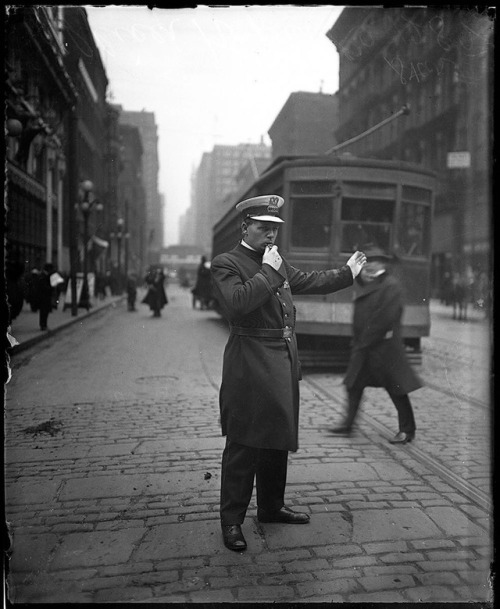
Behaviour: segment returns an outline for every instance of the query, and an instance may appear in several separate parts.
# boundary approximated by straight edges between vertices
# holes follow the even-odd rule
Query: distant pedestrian
[[[242,240],[235,248],[214,258],[211,267],[215,297],[230,327],[230,334],[224,354],[220,400],[222,433],[226,436],[226,445],[222,456],[220,513],[223,541],[228,549],[236,551],[246,550],[247,545],[241,530],[256,480],[258,512],[257,519],[264,523],[307,524],[310,519],[309,514],[292,510],[284,503],[288,456],[288,452],[298,450],[299,388],[300,368],[295,330],[295,309],[292,294],[327,294],[349,287],[365,261],[364,254],[356,251],[340,269],[305,272],[291,266],[279,253],[274,243],[282,220],[279,216],[279,209],[284,203],[283,197],[275,195],[264,195],[241,202],[235,207],[242,215]]]
[[[39,276],[41,271],[39,267],[35,265],[25,276],[25,300],[30,306],[31,312],[38,312],[38,305],[36,301],[37,297],[37,288]]]
[[[468,306],[471,296],[471,287],[472,283],[469,276],[465,273],[456,272],[453,274],[451,295],[453,311],[453,318],[462,321],[467,321],[467,314]]]
[[[34,304],[37,308],[39,312],[39,320],[40,330],[44,331],[48,329],[48,317],[50,313],[57,305],[57,288],[51,284],[51,275],[56,272],[52,263],[46,263],[37,277],[33,292],[33,297],[32,305]]]
[[[148,287],[146,295],[142,301],[142,303],[147,304],[153,312],[153,317],[161,317],[161,311],[168,301],[164,285],[165,277],[162,267],[151,267],[145,278],[145,281]]]
[[[445,272],[443,277],[441,291],[441,295],[440,302],[446,306],[452,305],[452,293],[453,289],[452,282],[452,277],[450,272]]]
[[[104,300],[106,297],[106,277],[102,272],[97,272],[95,279],[95,296],[100,300]]]
[[[398,412],[399,432],[389,441],[394,444],[403,444],[411,441],[415,438],[416,427],[413,410],[408,394],[423,385],[408,363],[401,334],[401,321],[403,310],[402,286],[391,272],[391,263],[395,260],[377,247],[366,251],[367,262],[356,280],[361,288],[354,301],[353,327],[353,340],[350,360],[344,381],[347,389],[347,408],[344,420],[341,426],[328,430],[334,434],[347,436],[351,434],[365,387],[369,386],[385,388]]]
[[[137,294],[137,281],[136,274],[132,272],[128,274],[126,290],[127,290],[127,299],[128,311],[136,311],[135,305]]]
[[[197,271],[197,277],[195,286],[192,290],[193,298],[192,304],[194,309],[196,306],[196,302],[200,302],[200,309],[203,310],[209,309],[210,305],[212,288],[212,282],[210,268],[210,263],[205,256],[202,256]]]

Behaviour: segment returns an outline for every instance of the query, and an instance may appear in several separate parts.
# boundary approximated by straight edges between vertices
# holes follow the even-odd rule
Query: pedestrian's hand
[[[366,257],[364,253],[359,251],[357,251],[348,259],[347,264],[351,269],[353,277],[354,278],[359,274],[362,268],[366,262]]]
[[[276,245],[271,246],[267,246],[263,256],[262,263],[268,264],[276,270],[280,270],[279,269],[282,263],[282,259],[279,253]]]

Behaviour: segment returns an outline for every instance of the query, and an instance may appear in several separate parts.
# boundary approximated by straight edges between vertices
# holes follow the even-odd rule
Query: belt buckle
[[[286,327],[283,330],[283,338],[291,338],[293,333],[292,328]]]

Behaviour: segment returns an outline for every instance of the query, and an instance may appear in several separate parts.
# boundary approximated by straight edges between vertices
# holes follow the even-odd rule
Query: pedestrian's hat
[[[367,247],[363,249],[364,253],[368,262],[373,261],[392,262],[396,261],[396,257],[394,255],[387,252],[381,248],[377,246],[371,245],[367,245]]]
[[[244,219],[251,219],[255,220],[280,223],[285,222],[279,216],[279,209],[284,205],[284,200],[281,196],[275,195],[262,195],[242,201],[236,205],[236,209],[241,213]]]

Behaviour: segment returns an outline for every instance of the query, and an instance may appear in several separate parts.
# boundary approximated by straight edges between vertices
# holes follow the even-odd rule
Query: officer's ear
[[[246,235],[248,232],[248,225],[246,221],[242,221],[241,226],[241,230],[243,235]]]

